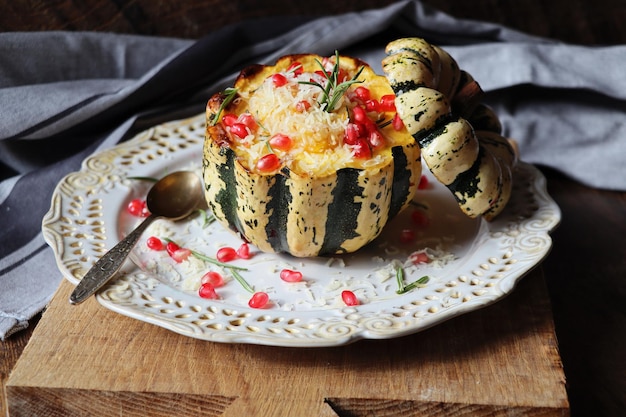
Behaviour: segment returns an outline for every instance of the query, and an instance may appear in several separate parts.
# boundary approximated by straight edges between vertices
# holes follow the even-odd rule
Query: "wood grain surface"
[[[388,340],[368,340],[341,347],[311,349],[211,343],[186,337],[106,310],[93,299],[77,307],[66,302],[73,286],[64,281],[34,332],[7,384],[8,405],[11,416],[149,415],[154,416],[336,416],[434,416],[457,415],[492,416],[568,416],[569,412],[564,376],[556,342],[549,301],[540,268],[526,277],[511,295],[491,306],[457,318],[415,335]]]

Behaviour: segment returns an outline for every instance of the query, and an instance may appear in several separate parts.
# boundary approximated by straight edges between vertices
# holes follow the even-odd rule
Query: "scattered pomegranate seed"
[[[152,236],[147,239],[146,243],[148,248],[155,251],[160,251],[164,249],[164,245],[160,238],[159,238],[155,236]]]
[[[200,287],[198,292],[200,297],[207,299],[218,299],[219,297],[213,285],[209,283],[205,283],[200,286]]]
[[[428,256],[425,252],[415,252],[410,255],[409,254],[409,259],[414,265],[428,263],[430,262],[430,258]]]
[[[416,210],[411,213],[411,218],[413,223],[417,226],[423,227],[428,225],[430,221],[429,218],[426,213],[421,210]]]
[[[394,112],[396,111],[395,104],[395,95],[391,94],[387,95],[383,95],[381,98],[380,97],[378,110],[381,112]]]
[[[344,142],[349,145],[354,145],[357,143],[358,139],[361,135],[360,134],[360,130],[358,125],[353,123],[348,123],[348,124],[344,133]]]
[[[244,125],[251,131],[255,131],[259,128],[258,127],[256,120],[255,120],[253,115],[249,113],[243,113],[237,118],[238,122]]]
[[[236,123],[238,119],[237,115],[231,113],[227,113],[222,116],[222,123],[226,126],[231,126],[235,123]]]
[[[341,294],[342,299],[344,303],[348,306],[355,306],[360,304],[360,302],[356,296],[352,291],[348,290],[344,290]]]
[[[292,72],[295,76],[301,75],[303,72],[303,67],[301,63],[297,61],[295,62],[294,62],[289,66],[287,70],[288,72]]]
[[[353,145],[352,144],[354,155],[357,158],[362,158],[367,159],[371,157],[372,155],[371,150],[366,140],[362,138],[358,138],[357,142]]]
[[[374,99],[370,99],[365,102],[365,109],[369,112],[379,112],[379,109],[380,105],[378,101]]]
[[[237,253],[235,249],[231,247],[223,247],[217,250],[216,257],[220,262],[228,262],[233,260],[237,258]]]
[[[358,86],[354,91],[357,98],[364,102],[370,99],[370,90],[367,88],[362,86]]]
[[[249,134],[248,130],[245,124],[238,122],[237,122],[230,126],[230,129],[231,133],[243,139],[244,138]]]
[[[251,258],[251,254],[249,249],[249,245],[245,242],[241,244],[241,246],[237,249],[236,253],[239,258],[244,259],[249,259]]]
[[[177,250],[181,249],[179,245],[172,241],[168,241],[166,245],[166,250],[169,256],[172,256]]]
[[[429,183],[428,178],[424,175],[423,174],[420,178],[420,180],[418,185],[418,189],[422,190],[427,188],[429,187]]]
[[[187,259],[188,259],[191,254],[191,250],[186,248],[181,248],[171,253],[173,254],[170,254],[171,257],[175,262],[180,263]]]
[[[374,130],[369,133],[368,138],[368,143],[374,148],[379,148],[383,146],[386,142],[384,137],[378,130]]]
[[[404,128],[404,124],[401,118],[397,112],[394,116],[392,123],[392,125],[395,131],[399,131],[403,129]]]
[[[146,201],[141,199],[134,199],[129,202],[127,206],[127,210],[131,215],[139,217],[146,217],[150,215],[147,205]]]
[[[219,273],[214,271],[210,271],[206,273],[205,273],[201,279],[201,283],[202,285],[206,284],[210,284],[215,288],[223,286],[225,283],[223,276]]]
[[[311,104],[306,100],[302,100],[298,102],[297,102],[295,106],[296,111],[300,113],[303,113],[307,111],[311,106]]]
[[[400,233],[400,237],[399,239],[401,243],[409,243],[415,240],[415,233],[413,230],[409,229],[403,229]]]
[[[345,69],[341,68],[340,68],[338,72],[337,81],[340,83],[347,81],[349,79],[349,75],[347,71]]]
[[[298,282],[302,281],[303,276],[301,272],[288,269],[283,269],[280,273],[280,277],[283,281],[292,283],[294,282]]]
[[[263,292],[257,292],[252,295],[252,296],[249,301],[248,304],[251,308],[262,308],[266,306],[269,300],[269,297],[267,293]]]
[[[272,81],[275,87],[280,87],[286,85],[288,81],[284,74],[278,73],[276,73],[271,76]]]
[[[369,118],[368,118],[367,114],[363,108],[359,106],[355,106],[352,111],[353,115],[353,120],[358,123],[364,123],[369,122]]]
[[[293,143],[292,139],[287,135],[278,133],[269,138],[269,143],[272,148],[273,149],[285,151],[289,150],[292,147]]]
[[[256,168],[261,172],[271,172],[275,171],[280,168],[281,164],[280,160],[276,154],[271,153],[263,156],[257,161]]]

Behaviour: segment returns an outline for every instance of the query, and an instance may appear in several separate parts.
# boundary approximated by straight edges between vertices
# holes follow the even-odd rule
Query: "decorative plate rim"
[[[520,162],[516,169],[512,201],[502,214],[492,222],[478,220],[485,235],[477,250],[482,256],[479,260],[475,253],[466,256],[472,263],[463,274],[447,278],[443,272],[437,288],[416,295],[406,294],[398,297],[403,306],[372,303],[355,307],[326,308],[321,318],[318,311],[308,312],[254,309],[201,299],[196,295],[175,289],[129,262],[124,267],[117,278],[96,295],[98,302],[105,307],[120,314],[159,326],[183,335],[210,341],[298,347],[337,346],[363,339],[378,339],[398,337],[421,331],[454,317],[491,304],[511,292],[522,277],[543,260],[552,246],[550,234],[561,220],[561,211],[547,192],[545,178],[535,166]],[[129,227],[117,212],[129,200],[146,193],[147,185],[139,186],[128,177],[152,177],[179,169],[198,169],[201,160],[204,137],[204,114],[192,118],[165,123],[146,130],[128,141],[88,157],[79,171],[68,174],[55,188],[49,210],[41,222],[44,239],[53,250],[58,267],[66,279],[76,284],[97,258],[106,252]],[[484,256],[480,251],[493,251]]]

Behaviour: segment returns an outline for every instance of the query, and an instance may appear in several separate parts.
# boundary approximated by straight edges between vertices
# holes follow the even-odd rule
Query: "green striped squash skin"
[[[386,48],[386,56],[382,62],[383,69],[396,95],[395,104],[404,124],[421,148],[423,159],[435,177],[451,191],[463,212],[472,218],[482,216],[489,221],[495,218],[504,208],[510,197],[513,179],[512,170],[516,162],[516,152],[507,139],[501,135],[502,126],[494,112],[484,104],[474,102],[480,89],[469,73],[461,70],[450,55],[441,48],[431,45],[421,38],[402,38],[390,42]]]
[[[208,138],[219,136],[219,132],[209,132],[220,127],[208,127],[207,138],[204,144],[203,171],[206,200],[218,221],[257,247],[260,251],[287,253],[299,257],[308,257],[348,253],[356,251],[377,237],[387,222],[409,204],[413,197],[421,172],[420,153],[418,145],[414,142],[390,149],[393,155],[391,163],[377,170],[349,168],[340,169],[333,175],[321,178],[300,176],[285,168],[281,172],[271,175],[250,172],[238,162],[232,149]]]

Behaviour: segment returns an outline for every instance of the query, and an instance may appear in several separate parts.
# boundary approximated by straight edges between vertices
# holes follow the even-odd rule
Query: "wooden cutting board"
[[[410,336],[387,340],[368,340],[333,348],[292,348],[212,343],[182,336],[156,326],[119,315],[100,306],[93,298],[78,307],[67,302],[72,286],[63,282],[6,383],[10,416],[75,416],[98,415],[136,416],[397,416],[568,416],[569,408],[562,365],[558,352],[550,306],[541,269],[537,269],[522,280],[512,294],[497,303]]]

